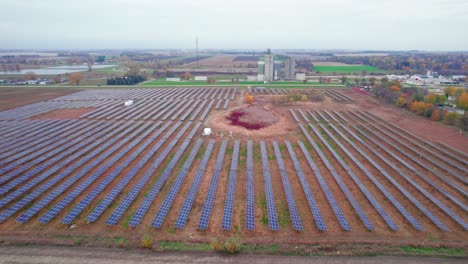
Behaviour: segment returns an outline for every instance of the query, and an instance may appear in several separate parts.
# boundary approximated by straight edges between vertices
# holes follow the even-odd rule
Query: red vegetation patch
[[[240,110],[235,110],[237,111],[232,111],[228,117],[227,118],[230,122],[231,125],[240,126],[250,130],[257,130],[268,126],[268,124],[263,122],[258,122],[252,123],[246,120],[243,120],[242,117],[246,116],[246,113]]]
[[[245,128],[249,130],[257,130],[273,125],[279,121],[279,117],[274,114],[266,108],[256,105],[252,105],[241,109],[233,110],[225,119],[229,120],[231,125],[238,126]]]

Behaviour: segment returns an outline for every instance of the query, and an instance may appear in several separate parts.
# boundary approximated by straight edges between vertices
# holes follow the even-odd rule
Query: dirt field
[[[241,64],[246,65],[247,63],[251,63],[256,65],[256,61],[234,61],[234,59],[238,56],[236,55],[215,55],[217,56],[210,57],[205,59],[199,60],[199,66],[203,67],[204,68],[212,68],[216,69],[223,68],[228,68],[239,67]],[[196,62],[191,62],[187,64],[184,64],[183,67],[193,67],[197,66],[197,62],[195,61]]]
[[[16,211],[0,223],[0,239],[7,241],[24,241],[56,243],[73,243],[76,238],[85,237],[92,244],[116,245],[120,240],[136,248],[143,235],[149,234],[157,241],[208,242],[217,237],[222,240],[235,236],[250,244],[308,245],[313,244],[407,245],[468,248],[466,230],[461,223],[447,214],[447,210],[455,212],[463,223],[468,219],[465,181],[467,177],[466,154],[443,155],[422,141],[442,142],[464,153],[468,147],[468,140],[454,129],[443,125],[433,125],[431,121],[379,102],[351,90],[335,90],[326,94],[323,102],[301,102],[276,105],[265,103],[264,107],[280,120],[261,130],[249,130],[230,124],[226,117],[235,107],[243,107],[240,88],[228,111],[214,109],[212,102],[224,88],[208,88],[199,90],[159,89],[124,92],[139,100],[136,108],[106,107],[52,110],[41,115],[62,120],[72,116],[84,121],[62,129],[59,138],[52,137],[51,147],[39,140],[49,140],[54,126],[42,122],[33,140],[26,142],[31,123],[18,121],[18,128],[8,126],[10,121],[0,120],[6,124],[2,144],[13,157],[1,157],[0,188],[0,204],[18,191],[24,191],[0,207],[0,218],[8,209]],[[247,192],[247,140],[253,141],[255,231],[245,229]],[[228,141],[214,196],[208,228],[202,231],[198,226],[214,176],[222,140]],[[327,231],[318,230],[304,183],[293,163],[286,141],[290,142],[304,176],[326,225]],[[201,164],[209,139],[200,136],[201,127],[184,151],[184,142],[199,120],[213,129],[215,144],[207,164]],[[200,169],[200,184],[195,193],[189,216],[183,229],[174,227]],[[231,176],[236,175],[233,194],[232,228],[228,231],[222,228]],[[153,221],[176,184],[180,184],[160,228],[152,228]],[[71,226],[60,221],[81,202],[98,189],[100,190],[74,220]],[[96,221],[88,222],[87,218],[118,186],[122,186]],[[135,189],[137,193],[114,226],[106,222]],[[75,196],[46,224],[37,221],[62,200],[69,200],[70,194]],[[274,202],[279,230],[269,230],[268,202]],[[304,230],[293,230],[291,216],[292,206],[296,207]],[[201,138],[204,142],[187,170],[186,163],[196,140]],[[265,175],[259,141],[265,141],[270,177]],[[334,200],[352,229],[345,232],[330,199]],[[15,220],[39,203],[43,206],[23,224]],[[65,163],[72,155],[65,152],[75,146],[76,160],[83,159],[70,173],[66,169],[76,162]],[[34,169],[52,169],[56,165],[59,169],[40,182]],[[184,99],[206,100],[205,107],[184,108]],[[234,139],[241,141],[237,167],[232,168]],[[144,203],[149,205],[134,228],[129,224]],[[399,229],[393,232],[379,210],[383,210]],[[175,101],[170,107],[160,110],[157,101],[162,95],[164,101]],[[401,210],[414,217],[424,230],[417,230]],[[273,200],[266,201],[267,179],[272,185]],[[363,224],[363,217],[364,213],[375,230],[370,229]],[[22,199],[36,193],[37,197],[23,205]],[[15,163],[22,155],[31,155],[23,164]],[[443,231],[433,218],[439,219],[450,231]],[[157,135],[157,128],[165,124],[168,128]],[[45,182],[61,175],[47,188]],[[398,129],[407,130],[417,137],[406,135]],[[90,134],[85,129],[92,125],[96,126]],[[401,208],[391,201],[390,196],[395,197]],[[280,151],[275,153],[274,142],[278,143]],[[280,159],[284,162],[285,170],[280,170]],[[16,177],[7,179],[8,175],[17,171]],[[160,183],[156,196],[150,196]],[[291,114],[290,109],[298,116],[296,121]],[[187,119],[179,120],[187,110]],[[336,100],[340,98],[350,98],[345,102]],[[19,149],[12,147],[17,140]],[[405,159],[407,166],[397,160]],[[298,141],[303,143],[306,150],[302,149]],[[291,196],[295,205],[287,201]],[[22,177],[27,177],[11,188]],[[308,157],[317,167],[311,166]],[[159,183],[166,174],[167,180]],[[326,184],[329,193],[322,188]],[[440,201],[437,205],[432,199]]]
[[[0,111],[6,110],[12,108],[25,105],[66,95],[74,93],[80,91],[79,89],[72,89],[50,88],[0,88]]]

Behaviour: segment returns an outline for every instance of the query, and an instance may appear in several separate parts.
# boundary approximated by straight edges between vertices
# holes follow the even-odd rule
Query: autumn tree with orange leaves
[[[248,104],[252,104],[254,102],[254,98],[253,96],[248,94],[247,92],[244,99],[244,101]]]
[[[74,73],[71,73],[68,78],[70,83],[72,84],[79,85],[83,78],[82,74],[78,72]]]
[[[465,92],[461,94],[457,101],[457,103],[458,107],[459,107],[465,110],[466,111],[468,111],[468,92]]]

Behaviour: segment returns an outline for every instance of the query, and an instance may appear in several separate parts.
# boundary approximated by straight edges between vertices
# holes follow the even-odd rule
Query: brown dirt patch
[[[252,123],[260,121],[264,123],[269,123],[269,126],[256,130],[250,130],[244,127],[231,124],[231,122],[228,118],[231,112],[231,111],[221,112],[210,117],[208,121],[209,126],[213,129],[216,135],[225,134],[223,135],[228,135],[231,130],[233,135],[250,138],[268,138],[274,136],[283,135],[295,130],[297,125],[289,119],[289,113],[277,111],[278,109],[273,110],[273,108],[269,103],[263,107],[257,106],[248,107],[244,105],[237,108],[232,109],[232,111],[244,111],[247,113],[243,118],[244,120]]]
[[[58,109],[52,110],[42,114],[34,116],[29,119],[34,120],[38,120],[57,119],[63,119],[68,120],[73,119],[77,119],[81,116],[97,109],[93,107],[85,107],[87,108],[82,108],[62,109]]]
[[[47,88],[2,88],[0,91],[0,111],[17,107],[41,101],[47,100],[66,95],[74,93],[80,91],[79,89]]]

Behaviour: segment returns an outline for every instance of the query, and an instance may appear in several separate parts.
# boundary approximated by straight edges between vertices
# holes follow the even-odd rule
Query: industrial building
[[[284,63],[285,63],[284,72],[284,79],[289,80],[295,79],[295,59],[293,58],[290,58],[286,59]]]

